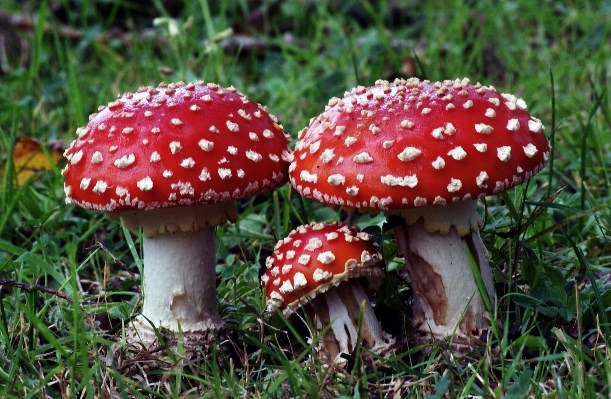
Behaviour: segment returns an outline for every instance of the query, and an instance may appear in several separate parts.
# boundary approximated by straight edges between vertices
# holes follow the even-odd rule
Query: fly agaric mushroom
[[[267,258],[265,274],[261,278],[267,299],[267,312],[272,313],[279,308],[288,317],[303,305],[309,316],[314,320],[318,332],[330,324],[329,330],[321,339],[319,347],[325,360],[329,363],[342,363],[341,353],[352,353],[360,339],[364,341],[364,347],[378,354],[387,354],[396,341],[383,330],[375,315],[371,304],[363,286],[362,281],[371,289],[377,289],[384,274],[382,270],[382,257],[370,241],[368,235],[357,228],[335,223],[313,223],[307,226],[301,226],[294,230],[276,245],[273,255]],[[363,316],[360,332],[357,328],[362,307]]]
[[[135,93],[123,94],[91,116],[88,125],[77,129],[78,137],[65,152],[68,163],[64,170],[66,201],[90,209],[105,211],[110,218],[122,218],[126,227],[134,229],[142,228],[145,277],[143,317],[175,333],[180,326],[186,337],[205,337],[208,331],[222,329],[224,325],[216,309],[215,263],[215,226],[238,218],[234,201],[270,191],[286,181],[288,164],[291,156],[283,129],[265,107],[252,102],[237,90],[199,81],[195,83],[160,84],[156,87],[143,87]],[[136,319],[136,328],[144,341],[155,341],[147,320]]]
[[[300,132],[289,174],[292,185],[304,196],[331,205],[341,205],[344,209],[375,212],[384,211],[386,215],[398,215],[404,220],[395,230],[395,236],[406,261],[415,295],[412,324],[419,333],[419,343],[433,339],[452,337],[457,349],[489,325],[465,249],[465,243],[477,264],[489,296],[494,297],[494,286],[487,253],[478,232],[482,223],[476,209],[477,199],[504,191],[532,177],[545,166],[550,151],[542,123],[527,113],[525,101],[510,94],[500,94],[492,87],[470,84],[468,79],[438,82],[412,80],[378,81],[370,89],[360,86],[345,94],[344,99],[332,98],[322,114],[310,121],[310,125]]]

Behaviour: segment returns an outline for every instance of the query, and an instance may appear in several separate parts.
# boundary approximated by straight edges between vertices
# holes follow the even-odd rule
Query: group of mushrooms
[[[238,90],[204,82],[161,84],[122,95],[93,114],[66,151],[67,165],[64,170],[66,202],[105,212],[112,219],[121,218],[128,229],[143,229],[144,305],[131,330],[132,338],[149,346],[157,340],[157,328],[176,333],[181,330],[185,339],[197,343],[225,327],[216,308],[216,275],[215,226],[238,219],[235,201],[270,191],[288,182],[303,196],[345,210],[397,216],[402,220],[395,228],[395,238],[405,261],[414,294],[410,324],[418,343],[452,339],[468,348],[472,338],[480,335],[490,324],[469,258],[474,259],[490,299],[495,295],[488,253],[478,233],[482,222],[477,210],[477,199],[509,189],[532,177],[545,166],[550,150],[541,121],[527,114],[525,100],[464,79],[433,82],[412,78],[377,82],[371,87],[357,86],[341,98],[332,98],[321,115],[311,119],[308,127],[301,130],[293,152],[288,146],[290,137],[266,107],[251,101]],[[342,223],[314,223],[296,228],[276,245],[261,278],[270,315],[281,310],[287,317],[302,308],[318,331],[326,331],[316,348],[327,363],[342,362],[341,353],[351,353],[361,342],[364,348],[383,356],[390,354],[396,341],[379,324],[368,295],[379,286],[384,276],[382,256],[367,234]]]

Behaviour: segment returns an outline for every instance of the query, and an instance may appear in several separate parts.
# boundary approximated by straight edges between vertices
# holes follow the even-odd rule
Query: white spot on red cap
[[[527,144],[529,145],[523,147],[525,155],[529,158],[532,158],[538,151],[538,149],[531,143]]]
[[[321,155],[320,158],[323,163],[327,163],[331,161],[335,156],[334,151],[332,148],[327,148],[329,149],[325,149]]]
[[[474,145],[477,151],[482,153],[487,151],[487,144],[485,143],[475,143]]]
[[[261,161],[262,157],[261,154],[257,153],[256,151],[248,150],[246,152],[246,157],[251,160],[255,162],[257,162]]]
[[[300,179],[303,181],[311,183],[317,183],[317,174],[312,174],[307,171],[303,170],[300,173]]]
[[[219,168],[218,171],[219,176],[224,180],[228,179],[232,177],[232,173],[230,169],[224,168]]]
[[[307,265],[309,262],[312,256],[303,254],[298,259],[298,263],[302,265]]]
[[[237,132],[239,131],[239,127],[238,124],[228,120],[227,122],[226,120],[226,125],[229,130],[233,132]]]
[[[461,180],[452,178],[449,184],[447,186],[448,191],[451,193],[458,191],[462,188],[462,184]]]
[[[181,162],[180,166],[184,168],[192,168],[195,164],[195,160],[194,162],[193,158],[190,157],[185,159]]]
[[[413,147],[406,147],[402,152],[398,154],[398,157],[401,161],[406,162],[410,161],[416,158],[421,154],[421,150],[417,148]]]
[[[207,168],[203,168],[199,176],[199,179],[202,181],[206,181],[211,179],[211,176]]]
[[[296,290],[301,289],[307,285],[307,279],[306,279],[304,274],[300,272],[298,272],[293,276],[294,288]]]
[[[252,120],[252,116],[244,111],[243,109],[239,109],[238,112],[238,114],[242,117],[247,120]]]
[[[329,264],[335,260],[335,258],[334,254],[330,251],[326,251],[319,254],[318,253],[317,259],[320,263],[327,264]]]
[[[486,188],[488,187],[488,183],[487,182],[489,178],[488,174],[484,171],[481,171],[479,175],[476,178],[476,183],[478,187],[482,188]]]
[[[507,129],[511,131],[516,131],[520,128],[520,124],[518,120],[516,119],[510,119],[507,124]]]
[[[432,130],[431,135],[435,138],[440,140],[444,139],[443,132],[444,128],[443,127],[439,127]]]
[[[172,124],[176,126],[179,126],[183,124],[183,122],[178,118],[172,118],[171,121]]]
[[[410,175],[402,177],[400,176],[394,176],[389,174],[384,176],[382,175],[380,179],[382,183],[388,186],[400,186],[414,188],[418,184],[418,180],[416,175]]]
[[[444,198],[440,196],[437,196],[434,198],[433,205],[445,205],[447,204],[447,200]]]
[[[340,184],[344,184],[345,182],[345,176],[344,176],[340,174],[332,174],[328,176],[327,182],[335,186],[339,185]]]
[[[97,164],[102,162],[103,161],[103,157],[101,152],[100,151],[96,151],[92,156],[91,161],[93,164]]]
[[[313,278],[315,282],[320,282],[328,279],[332,277],[334,275],[333,274],[327,271],[323,271],[322,269],[318,268],[313,272]]]
[[[153,182],[151,178],[147,176],[147,177],[144,178],[137,182],[137,187],[141,189],[139,190],[146,191],[150,191],[153,187]]]
[[[71,154],[70,161],[71,164],[76,164],[81,161],[81,160],[83,156],[83,152],[84,151],[80,150],[79,151],[73,154]]]
[[[326,239],[329,240],[333,240],[337,238],[338,237],[338,233],[336,232],[331,232],[329,233],[325,233]]]
[[[201,139],[198,143],[199,146],[202,150],[207,151],[211,151],[214,147],[214,143],[210,141],[203,139]]]
[[[101,180],[98,180],[92,190],[93,192],[97,194],[101,194],[105,192],[108,186],[108,185],[105,181]]]
[[[174,141],[169,144],[170,149],[172,154],[175,154],[179,152],[182,148],[181,143],[177,141]]]
[[[356,138],[352,136],[348,136],[345,140],[344,142],[347,147],[349,147],[357,141],[357,139]]]
[[[321,247],[322,247],[323,243],[322,242],[319,238],[315,237],[314,237],[309,240],[307,245],[304,248],[304,249],[309,251],[313,251]]]
[[[349,187],[346,189],[346,193],[351,196],[356,196],[358,194],[359,188],[355,186],[351,186],[353,187]]]
[[[439,170],[445,167],[445,161],[442,157],[438,156],[436,160],[432,162],[432,166],[437,170]]]
[[[492,126],[482,123],[477,123],[479,124],[475,124],[475,129],[477,133],[484,134],[488,134],[492,133],[494,129],[493,128]]]
[[[366,152],[362,152],[353,157],[354,162],[359,163],[367,163],[373,161],[373,158]]]
[[[161,159],[160,154],[156,151],[152,153],[150,158],[150,162],[155,163],[160,161]]]
[[[411,120],[407,119],[400,121],[400,126],[403,128],[411,128],[415,125]]]
[[[488,108],[485,113],[485,116],[490,118],[494,118],[496,115],[496,113],[494,109],[490,108]]]
[[[453,135],[456,131],[456,129],[453,124],[448,122],[445,127],[444,132],[447,135]]]
[[[122,157],[114,161],[114,165],[119,168],[125,168],[129,166],[135,162],[135,156],[132,152],[131,154],[122,156]]]
[[[285,280],[279,290],[282,294],[288,294],[293,292],[294,290],[292,283],[288,280]]]
[[[543,126],[541,122],[539,121],[529,120],[528,123],[528,130],[534,133],[538,133],[542,130]]]
[[[79,187],[83,190],[86,190],[90,184],[91,178],[83,178],[80,183]]]
[[[449,151],[447,154],[456,160],[461,160],[465,158],[467,154],[461,146],[459,146]]]
[[[497,155],[499,159],[503,162],[508,162],[511,157],[511,148],[512,147],[508,146],[497,147]]]

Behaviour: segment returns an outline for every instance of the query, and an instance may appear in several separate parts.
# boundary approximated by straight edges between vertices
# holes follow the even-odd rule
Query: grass
[[[610,1],[525,1],[341,1],[184,2],[179,9],[172,2],[66,1],[52,2],[4,1],[3,14],[31,17],[34,23],[26,29],[5,21],[0,26],[0,55],[0,146],[4,160],[0,194],[0,279],[4,280],[0,298],[0,397],[19,398],[356,397],[401,397],[594,398],[611,396],[610,308],[609,177],[611,140],[609,46],[611,7]],[[73,139],[76,128],[85,124],[89,114],[121,93],[159,82],[205,80],[238,87],[253,100],[267,105],[293,137],[329,100],[358,84],[371,85],[376,79],[414,76],[436,80],[466,76],[525,98],[531,114],[543,120],[554,149],[548,166],[537,177],[499,197],[484,201],[486,223],[482,235],[490,253],[498,294],[491,316],[497,327],[483,349],[465,360],[437,348],[404,347],[377,368],[353,358],[344,372],[323,368],[300,331],[266,315],[258,281],[259,269],[276,242],[296,226],[309,221],[340,220],[347,215],[299,198],[288,185],[269,195],[240,203],[240,222],[218,229],[218,310],[228,325],[233,345],[215,346],[195,360],[172,352],[161,357],[127,348],[120,334],[140,305],[140,236],[97,214],[65,204],[59,165],[17,186],[11,158],[14,141],[23,134],[44,141]],[[380,217],[358,216],[353,222],[376,234],[389,264],[388,279],[376,297],[377,311],[388,332],[405,333],[395,316],[407,314],[411,290],[397,273],[404,266]],[[74,302],[53,294],[59,290]]]

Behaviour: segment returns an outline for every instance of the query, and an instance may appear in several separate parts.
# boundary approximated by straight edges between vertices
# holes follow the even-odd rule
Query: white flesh
[[[221,329],[224,325],[217,311],[215,268],[216,264],[215,237],[215,227],[208,227],[186,233],[162,234],[151,237],[143,237],[144,255],[144,304],[142,315],[147,318],[157,327],[163,327],[175,332],[179,331],[178,323],[184,332],[201,332]],[[142,320],[140,324],[149,324]]]
[[[388,353],[396,341],[390,335],[383,331],[381,326],[375,315],[367,295],[358,279],[351,279],[335,287],[331,287],[324,293],[313,299],[311,303],[316,314],[317,330],[321,330],[331,322],[331,327],[321,339],[319,346],[323,351],[324,356],[329,362],[342,363],[341,353],[351,354],[360,340],[364,341],[362,346],[378,354],[384,355]],[[360,337],[358,331],[358,321],[362,306],[363,315],[361,324]]]
[[[122,217],[125,226],[132,229],[143,227],[144,301],[142,316],[135,319],[134,326],[138,333],[134,335],[148,345],[155,342],[156,338],[150,322],[157,328],[163,328],[174,333],[179,332],[179,324],[183,332],[194,335],[189,339],[196,341],[207,336],[208,332],[221,330],[225,327],[217,311],[216,290],[216,255],[215,226],[237,218],[237,211],[233,202],[227,202],[218,204],[163,208],[149,211],[131,211],[109,214],[111,218]]]
[[[406,224],[395,228],[395,237],[408,266],[408,271],[415,294],[412,310],[412,326],[420,332],[420,344],[435,339],[444,341],[451,337],[462,347],[467,345],[471,337],[480,335],[483,329],[489,327],[489,321],[485,316],[485,306],[478,290],[464,244],[470,242],[469,248],[479,268],[480,273],[490,299],[494,298],[494,287],[492,274],[489,264],[489,256],[474,225],[475,230],[462,235],[458,234],[455,227],[448,227],[448,233],[431,232],[430,225],[426,220],[417,219],[411,224]],[[453,205],[445,205],[444,213],[471,214],[475,211],[475,200],[471,211],[463,207],[453,210]],[[466,220],[472,221],[476,220],[472,217]],[[433,215],[435,210],[429,211]]]

